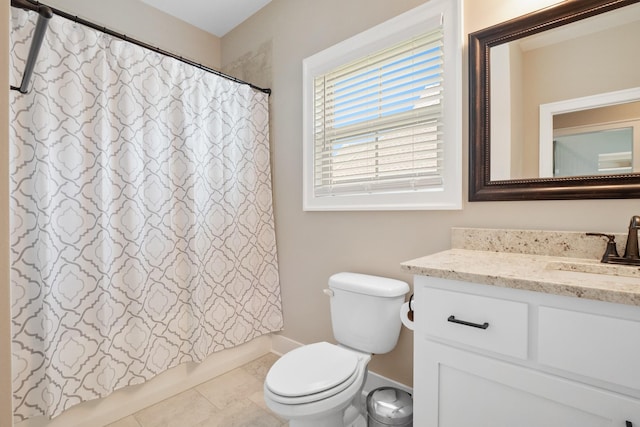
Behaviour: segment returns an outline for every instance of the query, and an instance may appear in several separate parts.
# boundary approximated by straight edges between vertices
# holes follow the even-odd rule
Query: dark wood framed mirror
[[[601,124],[624,121],[601,113],[609,105],[640,106],[640,38],[632,33],[610,33],[612,27],[622,26],[622,31],[640,31],[640,0],[572,0],[469,34],[469,92],[470,102],[469,201],[571,199],[640,198],[640,127],[631,128],[632,139],[613,149],[611,133],[599,133],[596,153],[586,154],[586,143],[561,142],[554,128],[577,129],[578,134],[585,134],[592,124],[573,116],[587,109],[597,112],[598,132],[602,132]],[[580,155],[574,157],[561,154],[573,143]],[[576,158],[589,157],[589,170],[576,165]],[[534,75],[533,70],[541,70],[542,77]],[[618,63],[611,55],[617,56],[623,63]],[[640,123],[639,115],[631,122]]]

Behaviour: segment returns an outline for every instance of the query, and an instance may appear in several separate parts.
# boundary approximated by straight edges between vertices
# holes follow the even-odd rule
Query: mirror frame
[[[586,199],[640,198],[640,173],[613,175],[581,176],[572,177],[519,179],[494,181],[490,180],[490,77],[489,73],[490,61],[489,51],[491,47],[522,38],[612,10],[640,2],[640,0],[573,0],[557,4],[479,31],[469,34],[469,201],[555,200]]]

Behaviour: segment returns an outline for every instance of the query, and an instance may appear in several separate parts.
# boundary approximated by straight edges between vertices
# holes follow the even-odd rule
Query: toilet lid
[[[276,361],[267,375],[266,384],[271,391],[281,396],[292,397],[308,395],[322,392],[335,387],[349,379],[357,369],[358,363],[358,356],[353,352],[325,342],[321,342],[300,347],[286,354]]]

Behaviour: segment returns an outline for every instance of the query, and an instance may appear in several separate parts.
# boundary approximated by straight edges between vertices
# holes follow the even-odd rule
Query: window
[[[432,0],[421,6],[304,60],[303,67],[304,105],[304,210],[461,209],[461,67],[459,5],[457,0]]]

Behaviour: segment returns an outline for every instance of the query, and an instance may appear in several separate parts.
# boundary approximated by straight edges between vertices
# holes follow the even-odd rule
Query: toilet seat
[[[362,363],[356,352],[325,342],[321,342],[301,347],[290,352],[281,357],[271,368],[265,381],[265,385],[272,394],[271,398],[279,403],[288,404],[296,404],[309,403],[328,398],[341,392],[350,386],[357,379]]]

